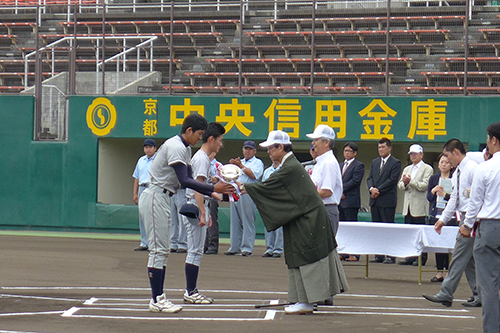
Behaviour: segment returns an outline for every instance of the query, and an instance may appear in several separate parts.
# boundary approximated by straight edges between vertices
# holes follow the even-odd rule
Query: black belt
[[[171,197],[175,194],[174,193],[166,189],[163,189],[163,193],[166,194],[168,193],[169,197]]]
[[[148,183],[146,183],[138,185],[146,188],[148,188]]]

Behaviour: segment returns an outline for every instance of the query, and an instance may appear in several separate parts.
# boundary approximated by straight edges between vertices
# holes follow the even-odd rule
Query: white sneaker
[[[309,314],[313,313],[313,304],[309,303],[302,303],[296,302],[298,303],[292,305],[284,307],[285,314]]]
[[[163,294],[156,297],[157,302],[155,304],[152,299],[150,300],[149,307],[150,312],[159,312],[172,313],[176,313],[182,310],[182,306],[173,304],[172,302],[166,299],[166,296],[167,295]]]
[[[189,293],[186,291],[184,295],[184,303],[195,304],[212,304],[214,300],[211,298],[199,293],[197,289],[195,289]]]

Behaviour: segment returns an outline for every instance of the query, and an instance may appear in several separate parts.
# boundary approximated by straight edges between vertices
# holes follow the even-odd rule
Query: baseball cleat
[[[284,307],[285,314],[297,315],[298,314],[312,314],[314,309],[313,304],[309,303],[295,303],[295,304],[288,306]]]
[[[149,311],[152,312],[157,312],[174,313],[178,312],[182,310],[182,306],[173,304],[172,302],[166,299],[166,296],[167,295],[163,294],[156,297],[157,302],[155,304],[152,299],[150,300],[149,307]]]
[[[214,300],[211,298],[199,293],[197,289],[195,289],[189,293],[186,291],[184,294],[184,303],[195,304],[212,304]]]

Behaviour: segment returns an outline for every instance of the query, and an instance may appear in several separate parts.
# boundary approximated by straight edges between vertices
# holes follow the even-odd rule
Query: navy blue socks
[[[188,293],[188,294],[195,289],[196,289],[198,274],[199,270],[199,266],[194,265],[186,263],[185,266],[186,285],[186,289]]]
[[[163,269],[149,268],[148,266],[148,275],[152,292],[152,297],[154,302],[156,303],[156,297],[163,294],[163,288],[165,276],[165,270],[166,272],[165,266]]]

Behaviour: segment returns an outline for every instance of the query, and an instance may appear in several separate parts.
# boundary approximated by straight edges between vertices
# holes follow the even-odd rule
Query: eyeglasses
[[[350,149],[344,149],[344,152],[353,153],[354,151]]]

